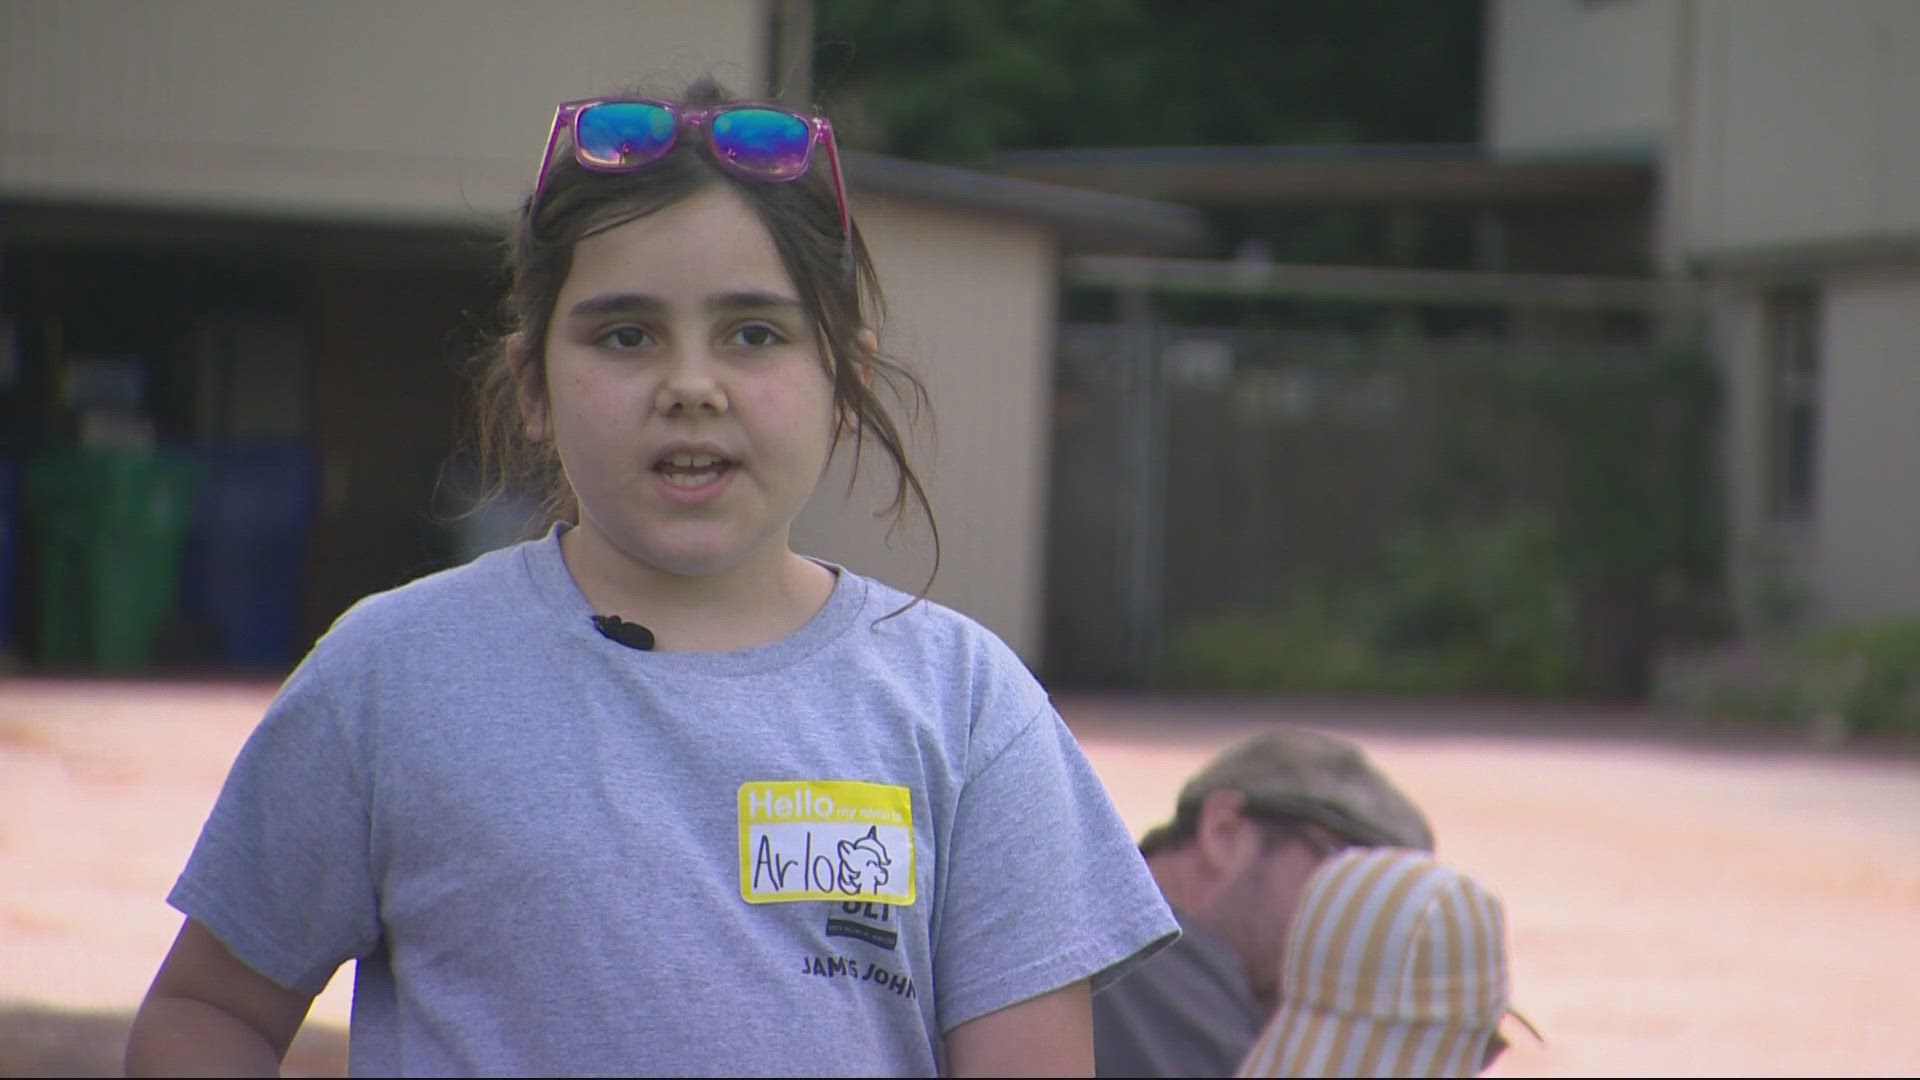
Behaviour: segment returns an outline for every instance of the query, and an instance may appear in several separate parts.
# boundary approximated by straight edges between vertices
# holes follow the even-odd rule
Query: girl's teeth
[[[666,472],[661,475],[672,485],[687,488],[697,487],[715,480],[720,474],[719,470],[710,470],[701,472],[689,473]]]

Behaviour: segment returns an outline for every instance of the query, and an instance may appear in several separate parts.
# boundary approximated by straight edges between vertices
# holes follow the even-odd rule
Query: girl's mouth
[[[719,479],[734,467],[734,463],[728,459],[705,453],[689,453],[683,452],[669,455],[655,464],[653,470],[672,486],[683,489],[695,489],[712,483]]]

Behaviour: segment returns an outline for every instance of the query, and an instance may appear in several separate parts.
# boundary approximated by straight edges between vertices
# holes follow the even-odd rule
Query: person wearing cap
[[[1388,846],[1432,851],[1434,839],[1426,817],[1354,743],[1310,728],[1278,726],[1227,748],[1187,781],[1176,801],[1174,819],[1148,832],[1139,845],[1161,890],[1182,925],[1180,939],[1093,998],[1096,1075],[1103,1077],[1229,1076],[1237,1068],[1279,1002],[1281,960],[1293,912],[1312,873],[1323,861],[1346,848]]]
[[[1420,851],[1381,848],[1341,853],[1312,875],[1296,910],[1283,951],[1281,1002],[1236,1073],[1242,1077],[1474,1077],[1491,1065],[1508,1044],[1499,1027],[1510,1014],[1538,1039],[1534,1026],[1510,1007],[1504,912],[1500,900],[1476,880]]]

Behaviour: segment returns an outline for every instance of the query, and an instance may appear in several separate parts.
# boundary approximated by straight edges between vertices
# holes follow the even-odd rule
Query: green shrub
[[[1691,715],[1775,724],[1805,724],[1836,717],[1847,732],[1920,737],[1920,615],[1834,626],[1776,640],[1750,642],[1669,662],[1656,688],[1655,705]]]
[[[1665,658],[1654,680],[1650,703],[1658,709],[1695,717],[1782,726],[1803,725],[1821,713],[1833,711],[1845,689],[1845,675],[1831,664],[1815,661],[1782,643],[1743,642],[1689,655]]]
[[[1544,515],[1520,510],[1483,521],[1414,529],[1388,544],[1381,586],[1375,596],[1374,642],[1384,653],[1427,666],[1443,689],[1554,693],[1569,688],[1577,672],[1579,649],[1578,615],[1573,590],[1563,569],[1553,527]]]
[[[1906,616],[1836,626],[1806,634],[1797,645],[1804,655],[1826,661],[1851,661],[1858,671],[1850,692],[1844,696],[1842,712],[1854,731],[1920,736],[1920,616]]]
[[[1236,612],[1173,629],[1164,642],[1159,681],[1174,688],[1231,691],[1270,691],[1325,692],[1367,689],[1379,681],[1376,656],[1361,636],[1341,624],[1341,617],[1313,603],[1282,613]]]
[[[1313,692],[1360,691],[1438,693],[1481,691],[1552,694],[1569,690],[1577,673],[1579,641],[1575,600],[1559,562],[1552,527],[1543,515],[1521,512],[1481,521],[1414,529],[1390,543],[1378,575],[1367,582],[1298,589],[1293,602],[1278,609],[1233,612],[1171,629],[1164,643],[1158,681],[1179,688]]]

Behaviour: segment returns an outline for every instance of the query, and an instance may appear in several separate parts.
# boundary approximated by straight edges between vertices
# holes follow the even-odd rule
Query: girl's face
[[[673,205],[579,242],[547,330],[545,399],[527,402],[528,435],[553,440],[579,507],[578,544],[607,549],[670,575],[699,577],[734,572],[775,574],[789,557],[789,529],[823,472],[836,433],[833,391],[812,326],[764,225],[728,185],[717,183]]]

